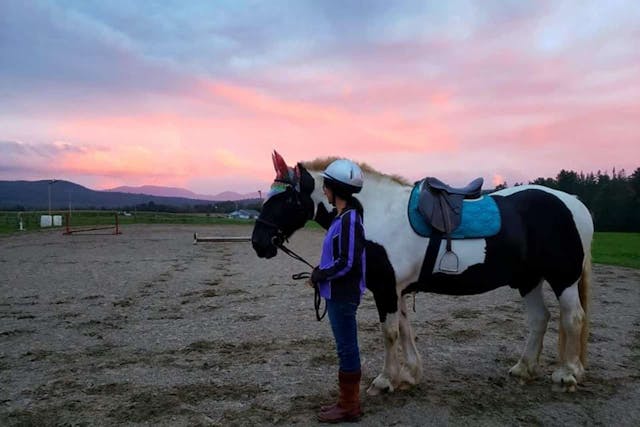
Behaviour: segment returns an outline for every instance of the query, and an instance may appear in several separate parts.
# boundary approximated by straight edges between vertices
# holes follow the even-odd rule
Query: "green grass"
[[[119,215],[118,220],[121,225],[134,224],[182,224],[205,225],[246,225],[253,226],[254,220],[231,219],[221,214],[217,214],[209,216],[205,214],[186,214],[143,212],[137,212],[129,216]],[[113,211],[72,211],[71,222],[71,228],[78,228],[102,225],[113,225],[115,221]],[[18,212],[0,212],[0,235],[19,231]],[[51,228],[40,229],[40,216],[48,213],[43,211],[21,212],[24,228],[29,232],[33,232],[51,230]],[[320,226],[313,221],[309,221],[305,228],[322,230]],[[63,215],[63,227],[52,228],[63,231],[66,212],[53,211],[52,215]]]
[[[640,233],[595,232],[594,241],[592,247],[592,258],[594,263],[615,265],[640,269]]]
[[[157,213],[152,212],[137,212],[130,216],[118,215],[120,225],[135,224],[200,224],[204,225],[239,224],[253,225],[253,220],[231,219],[221,215],[191,214]],[[71,228],[101,225],[113,225],[115,220],[113,211],[73,211],[71,215]],[[18,212],[0,212],[0,233],[8,233],[17,232],[19,228]],[[51,229],[40,229],[40,216],[48,213],[43,211],[21,212],[24,227],[29,232]],[[62,215],[64,224],[66,212],[52,212],[53,215]]]

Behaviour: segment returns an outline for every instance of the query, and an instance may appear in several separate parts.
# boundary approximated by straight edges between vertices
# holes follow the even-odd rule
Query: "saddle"
[[[418,207],[419,212],[424,216],[433,227],[446,235],[450,235],[461,223],[463,199],[474,199],[480,197],[483,180],[481,177],[475,179],[465,187],[459,188],[452,187],[437,179],[438,178],[429,177],[424,180],[419,200]]]
[[[433,177],[427,177],[423,182],[418,204],[418,210],[436,231],[446,238],[446,251],[440,263],[440,270],[454,272],[458,272],[458,257],[452,250],[452,232],[460,226],[462,219],[462,208],[464,199],[476,199],[480,197],[483,182],[483,178],[479,177],[470,182],[467,186],[460,188],[451,187],[438,179]]]

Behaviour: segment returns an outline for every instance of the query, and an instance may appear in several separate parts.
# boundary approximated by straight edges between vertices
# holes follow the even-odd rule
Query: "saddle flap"
[[[463,195],[435,192],[423,186],[420,196],[418,206],[418,210],[431,225],[434,228],[446,234],[450,234],[454,230],[461,224]]]

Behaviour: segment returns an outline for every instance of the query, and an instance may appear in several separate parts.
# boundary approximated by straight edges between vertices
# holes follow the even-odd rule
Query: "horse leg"
[[[405,363],[401,368],[399,375],[400,388],[406,388],[418,384],[422,376],[422,363],[421,358],[415,344],[415,338],[408,316],[408,311],[406,305],[406,300],[407,296],[400,296],[400,315],[399,324],[400,336],[403,353],[405,359]]]
[[[383,372],[378,375],[373,381],[367,390],[367,394],[372,395],[377,395],[384,391],[393,392],[398,383],[399,363],[398,352],[399,324],[398,311],[387,314],[385,319],[381,325],[384,338],[385,354]]]
[[[524,303],[527,315],[527,321],[529,332],[527,340],[522,354],[518,362],[509,370],[509,374],[520,379],[521,383],[529,382],[539,375],[537,371],[539,359],[543,344],[543,340],[547,327],[550,315],[544,300],[542,286],[542,280],[536,287],[524,296]]]
[[[562,391],[575,391],[578,383],[582,378],[584,374],[584,367],[582,362],[584,359],[584,347],[586,347],[586,339],[582,339],[586,329],[586,314],[581,303],[578,287],[577,283],[563,290],[559,298],[560,307],[559,344],[560,367],[552,373],[552,380],[554,384],[554,389]]]

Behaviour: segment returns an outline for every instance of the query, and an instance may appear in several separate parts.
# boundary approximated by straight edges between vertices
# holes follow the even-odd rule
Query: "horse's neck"
[[[402,226],[402,221],[398,221],[399,218],[406,218],[407,203],[410,195],[411,187],[397,183],[384,176],[374,176],[366,178],[361,192],[356,195],[364,210],[364,224],[367,238],[382,243],[391,238],[399,232],[397,228]],[[329,212],[333,209],[325,197],[322,189],[323,185],[323,180],[318,173],[311,172],[315,182],[315,187],[311,196],[314,202],[314,206],[317,208],[318,203],[323,203]]]

